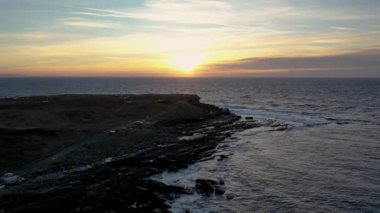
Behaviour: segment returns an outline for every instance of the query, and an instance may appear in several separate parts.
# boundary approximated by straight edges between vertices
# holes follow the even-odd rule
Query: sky
[[[120,76],[143,77],[200,77],[263,76],[298,77],[380,77],[380,0],[207,0],[34,0],[0,0],[0,75],[11,76],[25,75],[29,76]]]

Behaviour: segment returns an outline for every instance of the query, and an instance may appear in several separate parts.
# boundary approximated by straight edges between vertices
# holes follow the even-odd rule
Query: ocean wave
[[[254,106],[234,104],[220,104],[220,103],[216,105],[227,108],[232,112],[241,116],[253,116],[256,118],[274,119],[285,122],[291,124],[295,126],[312,126],[325,125],[331,123],[331,120],[329,120],[317,113],[304,112],[300,112],[284,110],[277,109],[259,108],[255,108]]]

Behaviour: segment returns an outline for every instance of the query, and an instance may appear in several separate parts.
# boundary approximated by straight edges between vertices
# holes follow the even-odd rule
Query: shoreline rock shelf
[[[198,179],[194,182],[196,183],[195,186],[196,191],[199,193],[206,194],[204,195],[209,196],[213,194],[221,195],[225,193],[224,181],[218,181],[210,179]]]
[[[224,181],[205,179],[199,179],[195,181],[194,189],[188,189],[178,186],[166,185],[158,181],[150,180],[151,176],[167,171],[174,172],[196,162],[209,157],[214,154],[219,143],[239,131],[264,126],[270,126],[274,122],[262,122],[254,119],[250,120],[242,119],[226,110],[210,105],[199,103],[199,97],[195,96],[187,99],[187,104],[180,103],[175,105],[178,113],[184,110],[190,111],[196,116],[182,115],[175,117],[171,114],[165,114],[159,113],[160,119],[150,120],[149,124],[142,124],[140,128],[133,131],[154,131],[156,135],[150,136],[142,141],[133,145],[127,154],[100,159],[90,165],[81,165],[80,167],[51,173],[47,172],[31,178],[19,186],[21,189],[16,192],[5,193],[0,200],[0,212],[29,212],[33,211],[54,212],[139,212],[168,212],[169,208],[168,202],[180,194],[192,194],[196,192],[207,196],[213,194],[223,195],[225,191]],[[166,105],[173,103],[172,99],[166,99],[161,96],[158,103]],[[125,133],[121,131],[114,135],[120,140],[124,140]],[[285,127],[285,124],[276,124],[274,128]],[[220,155],[219,160],[227,159],[227,155]],[[234,198],[227,194],[228,199]]]

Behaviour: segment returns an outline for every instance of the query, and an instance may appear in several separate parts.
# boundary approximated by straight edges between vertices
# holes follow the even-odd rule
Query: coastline
[[[33,210],[62,212],[75,211],[83,212],[109,210],[120,212],[129,211],[134,212],[167,212],[170,207],[167,202],[180,194],[187,194],[197,192],[209,195],[214,193],[223,194],[223,181],[207,180],[197,180],[194,188],[187,189],[176,186],[170,186],[148,178],[165,171],[175,172],[205,158],[210,158],[215,151],[216,146],[227,137],[231,137],[235,132],[257,127],[265,126],[278,127],[278,131],[286,129],[287,125],[271,122],[261,123],[251,118],[246,120],[231,113],[227,110],[199,102],[200,98],[195,95],[148,95],[82,96],[67,96],[57,96],[41,97],[31,99],[48,104],[58,97],[68,99],[75,97],[82,99],[91,98],[101,105],[106,101],[115,99],[122,100],[122,105],[126,106],[146,101],[154,105],[149,105],[148,111],[159,106],[159,110],[153,110],[155,114],[137,124],[137,116],[127,122],[135,124],[125,126],[126,120],[122,120],[122,124],[116,122],[111,125],[118,124],[118,133],[109,137],[106,142],[87,144],[67,154],[64,161],[32,175],[22,185],[14,186],[17,190],[5,190],[0,193],[1,198],[0,209],[5,212],[24,212]],[[141,134],[134,142],[131,135],[135,136]],[[125,146],[125,141],[133,142]],[[218,156],[222,160],[228,156]],[[141,114],[146,114],[146,110],[142,110]],[[83,157],[91,154],[90,158]],[[104,148],[111,147],[111,151]],[[30,98],[14,99],[22,100]],[[30,100],[26,102],[30,105]]]

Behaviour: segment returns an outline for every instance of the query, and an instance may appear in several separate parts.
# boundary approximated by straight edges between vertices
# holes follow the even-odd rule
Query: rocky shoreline
[[[252,118],[245,119],[231,113],[227,110],[208,105],[202,105],[209,112],[202,118],[193,120],[164,122],[160,123],[160,130],[173,140],[160,140],[149,147],[134,153],[105,159],[101,161],[67,170],[44,174],[33,177],[23,184],[21,192],[3,195],[0,204],[0,212],[29,212],[33,211],[42,212],[170,212],[168,202],[181,194],[203,193],[205,196],[224,193],[223,181],[218,181],[203,179],[196,180],[193,188],[185,188],[177,186],[166,185],[160,182],[150,179],[151,176],[167,171],[174,172],[198,161],[212,157],[218,144],[226,138],[231,136],[236,132],[252,128],[266,126],[281,130],[288,129],[287,125],[271,120],[260,122]],[[218,156],[221,161],[228,156]]]

